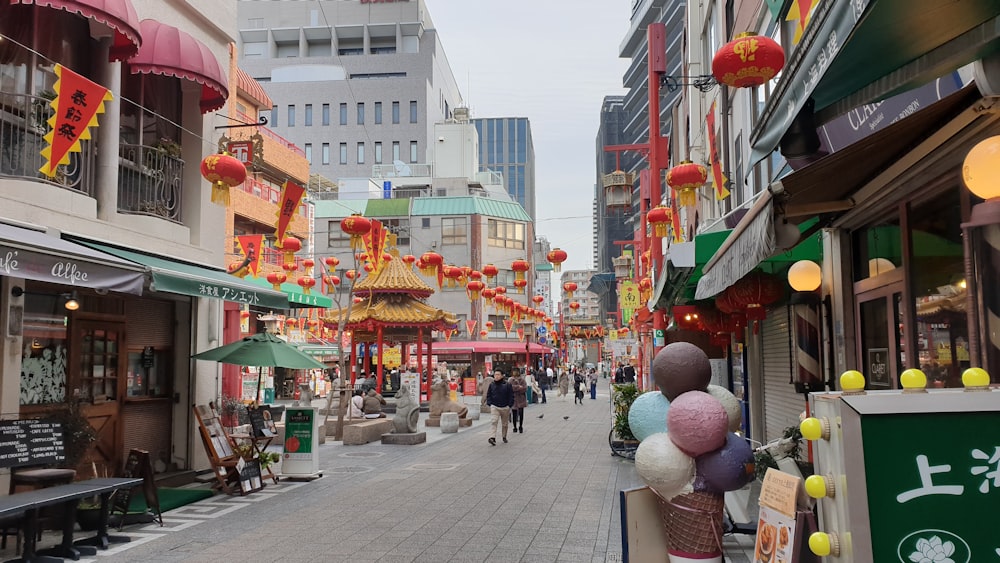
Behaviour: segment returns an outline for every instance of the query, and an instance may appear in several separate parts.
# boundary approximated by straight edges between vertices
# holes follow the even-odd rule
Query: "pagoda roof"
[[[346,330],[372,330],[377,327],[399,327],[430,328],[436,330],[457,326],[458,318],[450,312],[436,308],[405,293],[375,293],[361,303],[353,304],[345,326]],[[336,325],[340,319],[343,309],[331,311],[330,315],[323,319],[326,323]]]
[[[354,295],[367,296],[374,294],[382,294],[393,293],[410,295],[416,297],[427,298],[435,291],[413,271],[410,266],[401,260],[397,251],[392,249],[393,259],[389,260],[378,272],[370,274],[355,284],[354,289]]]

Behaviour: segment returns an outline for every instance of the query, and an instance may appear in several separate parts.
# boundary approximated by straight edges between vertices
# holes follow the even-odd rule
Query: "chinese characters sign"
[[[69,152],[81,152],[80,140],[90,140],[90,127],[97,127],[97,114],[104,112],[104,102],[114,98],[109,90],[57,64],[54,68],[58,78],[54,86],[55,96],[50,103],[54,114],[47,120],[51,128],[43,138],[47,143],[40,153],[46,160],[40,171],[50,177],[55,177],[57,166],[69,163]]]
[[[262,249],[264,241],[264,235],[238,235],[237,240],[244,258],[248,272],[256,278],[259,274],[259,270],[262,259]]]
[[[995,560],[1000,544],[992,519],[1000,500],[1000,434],[996,430],[1000,424],[1000,412],[947,412],[943,413],[901,414],[862,417],[862,425],[873,556],[875,561],[916,561],[917,554],[947,552],[954,563]]]
[[[276,234],[276,244],[281,245],[285,238],[285,233],[292,218],[298,208],[305,191],[302,187],[290,181],[286,181],[282,188],[279,206],[277,213]]]

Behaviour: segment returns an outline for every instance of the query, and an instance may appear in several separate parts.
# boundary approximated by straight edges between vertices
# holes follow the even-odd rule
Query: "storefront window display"
[[[23,326],[24,346],[22,354],[21,367],[20,405],[40,405],[64,402],[66,398],[67,376],[67,319],[65,315],[60,314],[61,300],[59,295],[36,294],[26,294]]]
[[[127,394],[128,398],[156,398],[168,396],[169,388],[166,364],[168,360],[166,352],[150,346],[144,348],[140,351],[130,351],[128,355]]]
[[[919,366],[928,377],[928,385],[936,387],[961,387],[961,372],[970,366],[967,314],[968,296],[964,268],[959,190],[948,190],[932,200],[911,209],[910,218],[912,242],[911,279],[914,298]]]
[[[898,218],[892,218],[872,227],[854,232],[854,281],[856,282],[886,274],[902,265],[903,251],[901,232]]]

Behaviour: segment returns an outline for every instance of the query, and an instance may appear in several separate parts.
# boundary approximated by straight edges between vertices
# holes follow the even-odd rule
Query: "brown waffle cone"
[[[691,554],[714,554],[721,553],[722,526],[724,502],[723,495],[705,492],[693,492],[674,497],[668,501],[657,495],[660,512],[667,538],[668,548]]]

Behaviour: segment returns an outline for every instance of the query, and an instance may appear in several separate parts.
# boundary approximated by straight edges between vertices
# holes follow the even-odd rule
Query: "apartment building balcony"
[[[180,214],[184,167],[185,163],[167,147],[155,147],[122,143],[119,147],[118,208],[119,213],[155,216],[177,223],[182,223]]]
[[[81,152],[69,154],[69,164],[58,166],[56,176],[51,178],[40,171],[46,161],[40,153],[47,144],[43,137],[49,129],[48,120],[54,112],[49,104],[50,98],[9,92],[0,92],[0,176],[25,179],[48,183],[93,197],[95,185],[95,153],[93,141],[81,141]]]

